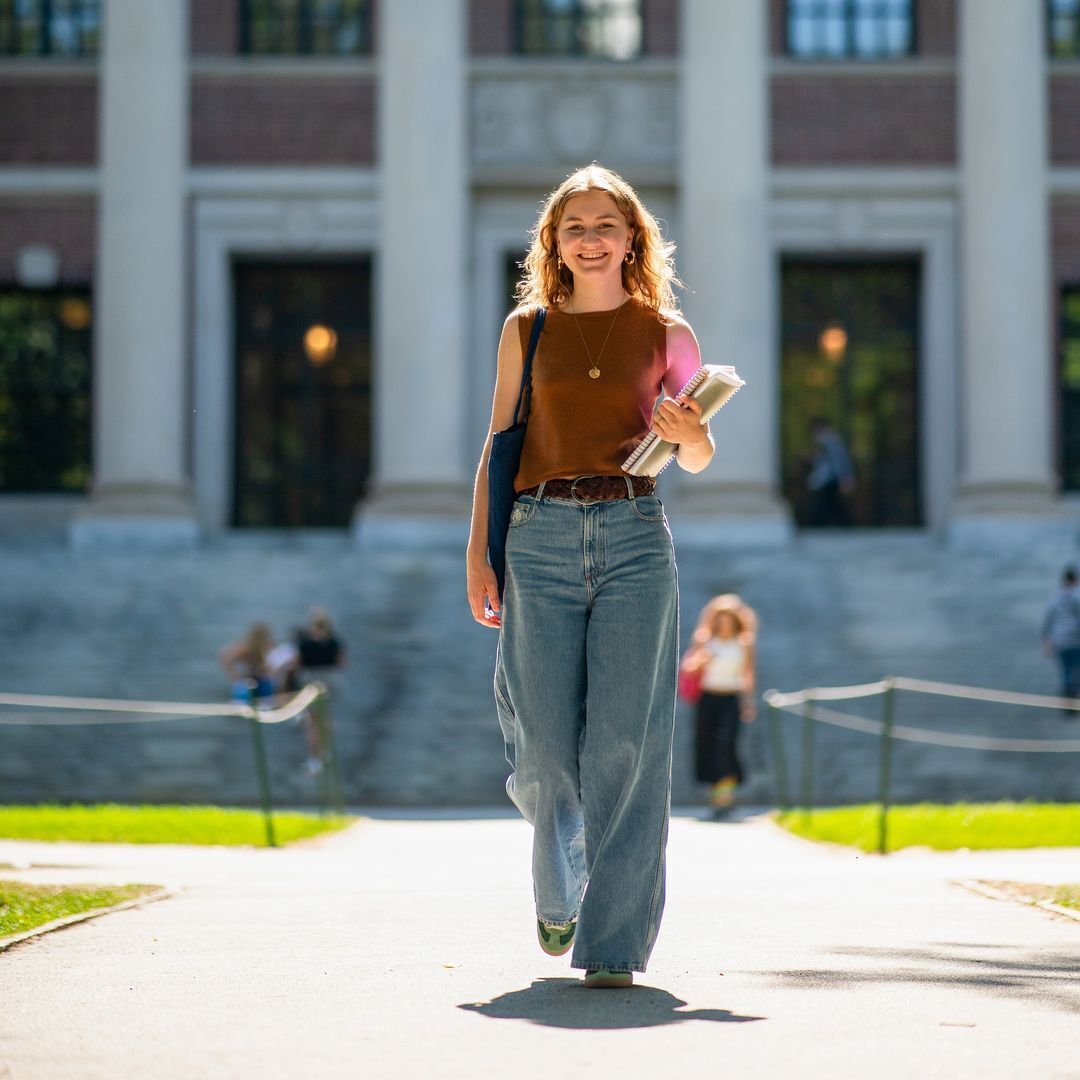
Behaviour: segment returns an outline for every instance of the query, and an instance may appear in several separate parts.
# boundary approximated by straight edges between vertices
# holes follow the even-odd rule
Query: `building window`
[[[786,30],[788,55],[798,58],[819,60],[852,58],[861,59],[878,59],[908,56],[914,53],[914,30],[911,0],[787,0]]]
[[[640,57],[642,50],[642,20],[640,0],[516,0],[516,52],[526,55],[570,56],[594,57],[618,60],[628,60]]]
[[[1064,288],[1062,295],[1062,321],[1060,383],[1060,417],[1062,478],[1063,488],[1068,491],[1080,491],[1080,285]]]
[[[282,55],[364,55],[372,52],[370,3],[366,0],[240,0],[240,48],[242,53]]]
[[[1048,0],[1048,15],[1049,55],[1053,58],[1080,58],[1080,0]]]
[[[66,57],[96,55],[99,49],[101,0],[0,0],[0,53],[5,55],[56,56]]]
[[[0,289],[0,493],[85,492],[91,477],[91,302],[87,289],[34,290],[30,289]]]

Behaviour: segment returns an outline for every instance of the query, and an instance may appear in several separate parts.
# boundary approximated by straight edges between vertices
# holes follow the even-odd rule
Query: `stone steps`
[[[466,607],[460,545],[374,553],[358,551],[344,533],[232,534],[194,551],[163,555],[76,554],[57,543],[0,547],[4,600],[0,613],[0,690],[195,701],[228,700],[228,682],[216,664],[216,651],[258,617],[268,620],[280,636],[297,625],[314,602],[331,608],[350,651],[346,697],[336,708],[336,728],[346,796],[351,802],[469,805],[502,803],[506,767],[490,688],[497,635],[473,624]],[[685,645],[704,600],[718,592],[739,591],[760,613],[759,688],[856,683],[896,674],[1011,690],[1054,693],[1058,673],[1037,642],[1043,606],[1072,551],[1045,549],[1024,556],[954,554],[918,532],[801,534],[787,551],[725,553],[697,542],[681,544],[675,520]],[[249,732],[237,721],[187,720],[122,727],[0,728],[0,796],[5,800],[130,798],[249,803],[256,798]],[[895,796],[900,799],[1021,797],[1080,798],[1080,770],[1075,756],[966,752],[903,744],[894,757]],[[904,694],[898,702],[898,721],[989,733],[1080,738],[1080,724],[1017,707],[983,706]],[[818,732],[816,790],[825,801],[857,801],[876,791],[878,743],[865,735],[824,727]],[[314,799],[314,784],[298,770],[306,750],[299,726],[290,723],[268,735],[276,797],[289,803]],[[758,722],[744,731],[748,801],[766,803],[775,798],[766,727]],[[702,796],[690,779],[692,716],[680,705],[677,721],[673,798],[684,803]],[[799,764],[800,724],[793,718],[783,721],[788,762],[794,776]],[[876,718],[880,703],[870,698],[852,708]]]

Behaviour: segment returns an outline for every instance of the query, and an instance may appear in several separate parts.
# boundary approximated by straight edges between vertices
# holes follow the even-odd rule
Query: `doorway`
[[[356,503],[365,493],[371,470],[371,258],[365,257],[337,263],[238,261],[233,266],[236,308],[234,525],[242,527],[348,527]]]
[[[823,523],[867,527],[912,527],[923,525],[919,446],[919,310],[921,267],[917,258],[858,260],[798,258],[781,260],[781,486],[800,527]],[[848,451],[854,475],[853,488],[843,496],[832,521],[822,521],[821,502],[810,489],[816,451],[810,428],[816,419],[825,420]]]

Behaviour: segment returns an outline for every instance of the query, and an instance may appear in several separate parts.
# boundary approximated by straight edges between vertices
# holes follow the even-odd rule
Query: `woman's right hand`
[[[501,626],[501,604],[495,572],[485,558],[481,559],[468,559],[467,564],[467,592],[469,604],[474,620],[487,627],[497,629]]]

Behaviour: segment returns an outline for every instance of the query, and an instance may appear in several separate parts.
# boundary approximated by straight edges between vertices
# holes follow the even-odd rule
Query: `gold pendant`
[[[599,368],[595,366],[589,370],[589,374],[590,378],[594,379],[598,379],[600,376],[600,372]]]

